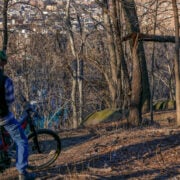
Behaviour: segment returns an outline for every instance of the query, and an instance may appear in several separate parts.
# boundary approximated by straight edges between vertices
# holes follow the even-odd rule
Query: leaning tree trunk
[[[177,125],[179,125],[180,127],[180,66],[179,49],[180,44],[179,41],[179,20],[177,4],[176,0],[172,0],[173,9],[174,15],[175,31],[175,59],[174,57],[175,65],[175,73],[176,89],[176,111]]]
[[[137,57],[140,63],[140,67],[142,75],[142,112],[146,112],[149,111],[150,107],[150,92],[148,75],[145,55],[144,51],[143,42],[140,41],[138,44],[137,51]],[[135,4],[134,0],[121,0],[123,11],[124,9],[124,12],[127,28],[129,32],[127,33],[133,33],[131,32],[140,33],[139,23],[135,6]],[[132,50],[133,48],[133,42],[130,43]]]

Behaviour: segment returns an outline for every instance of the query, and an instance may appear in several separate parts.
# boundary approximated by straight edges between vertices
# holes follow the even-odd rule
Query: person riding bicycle
[[[4,67],[7,63],[7,56],[5,52],[4,51],[0,51],[0,123],[1,127],[3,125],[4,127],[8,132],[16,144],[17,155],[16,160],[16,167],[19,172],[19,180],[30,180],[35,179],[35,174],[33,173],[27,173],[26,169],[28,165],[28,141],[23,129],[21,127],[19,123],[15,118],[12,112],[11,111],[11,106],[15,100],[14,95],[14,89],[13,82],[8,76],[4,75]]]

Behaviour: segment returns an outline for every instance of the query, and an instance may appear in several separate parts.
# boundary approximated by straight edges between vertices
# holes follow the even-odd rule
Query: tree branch
[[[141,41],[147,41],[160,42],[175,43],[175,36],[167,36],[157,35],[147,34],[139,33],[138,40]],[[122,38],[122,41],[132,40],[136,38],[134,37],[136,37],[138,33],[132,32],[134,33],[129,34]]]

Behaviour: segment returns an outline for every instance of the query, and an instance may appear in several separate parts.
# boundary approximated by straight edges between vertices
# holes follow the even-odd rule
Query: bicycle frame
[[[0,151],[8,151],[10,148],[13,142],[11,142],[10,145],[7,141],[7,139],[11,139],[9,140],[13,141],[10,135],[5,129],[3,126],[0,126],[0,143],[1,141],[0,147]],[[35,125],[34,124],[31,116],[29,111],[27,111],[27,117],[25,118],[20,122],[19,122],[21,126],[24,130],[26,129],[28,124],[29,124],[30,130],[30,132],[32,132],[36,133]],[[35,138],[34,141],[35,145],[36,145],[39,152],[40,152],[37,138]]]
[[[0,150],[7,151],[9,149],[9,145],[6,143],[5,138],[6,137],[8,137],[8,135],[10,139],[11,138],[8,132],[5,130],[3,126],[0,127],[0,132],[1,140],[0,138],[1,143],[0,146]]]

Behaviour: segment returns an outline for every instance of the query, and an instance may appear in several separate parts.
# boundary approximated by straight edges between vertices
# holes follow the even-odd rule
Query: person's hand
[[[26,104],[24,109],[26,109],[24,110],[28,112],[32,111],[32,113],[35,109],[34,106],[29,103]]]

